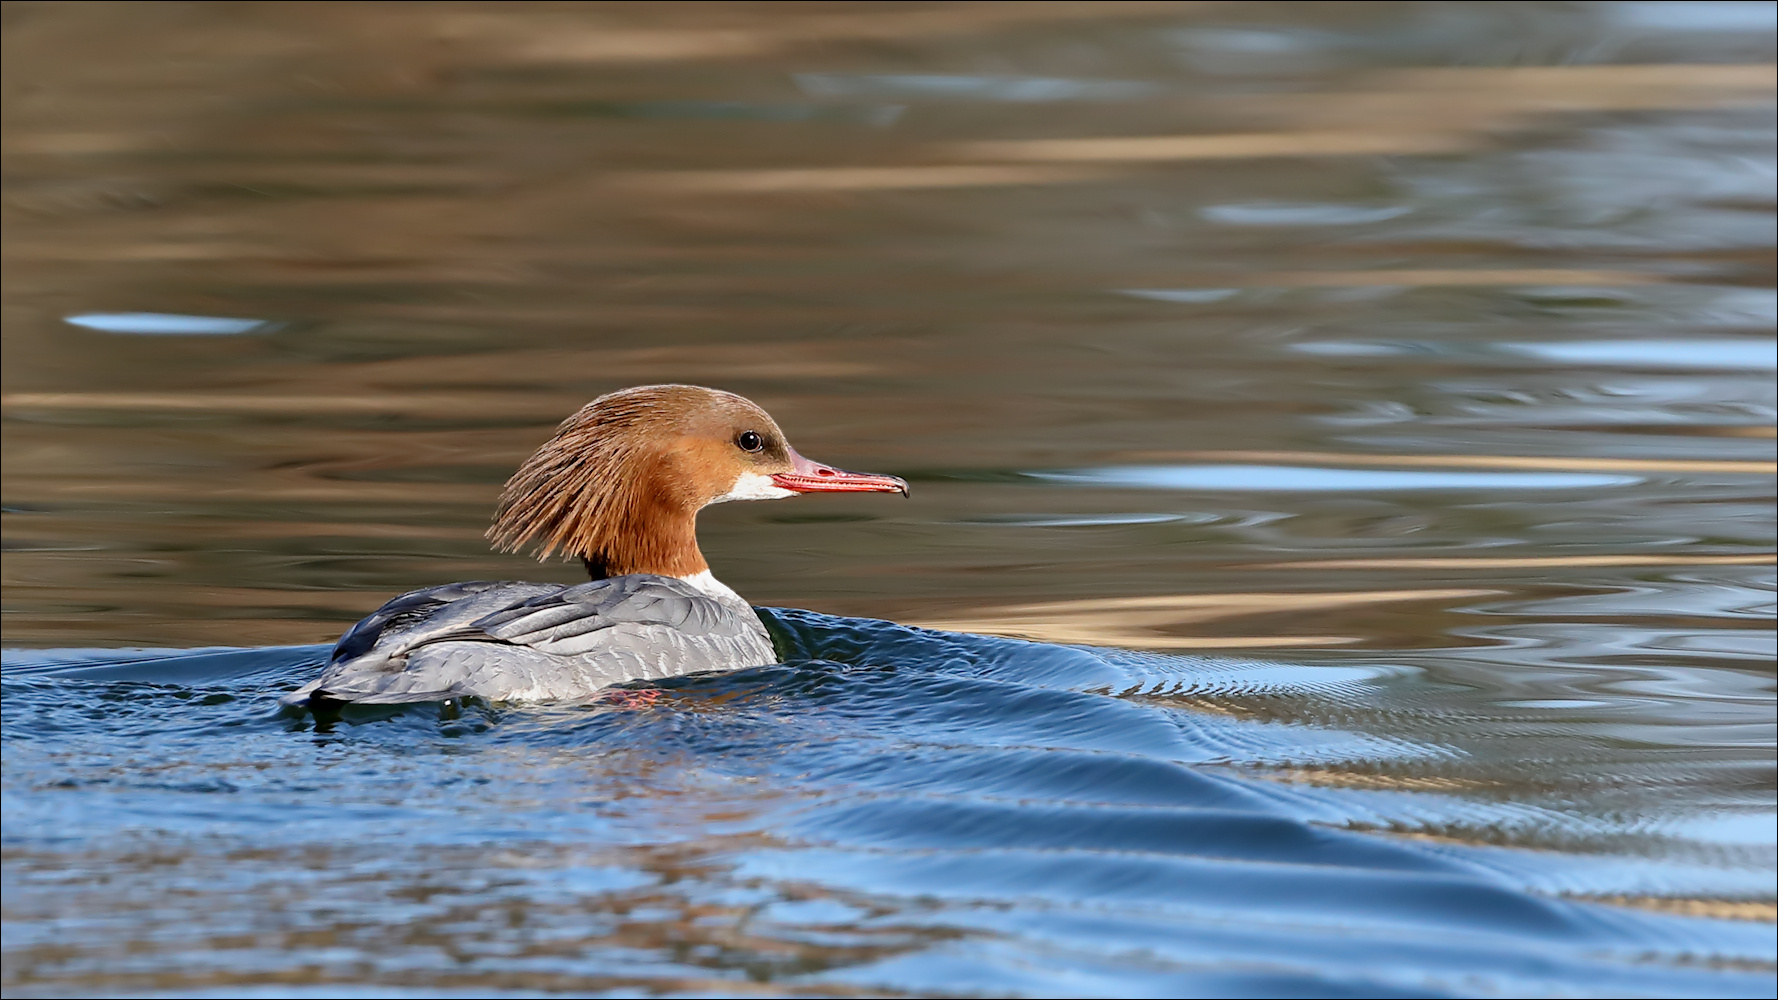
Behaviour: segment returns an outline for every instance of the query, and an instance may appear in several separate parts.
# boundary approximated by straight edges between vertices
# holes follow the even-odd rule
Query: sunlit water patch
[[[107,333],[149,335],[236,335],[269,331],[275,324],[263,320],[153,313],[91,313],[65,317],[65,322],[74,326]]]
[[[1568,365],[1689,370],[1740,369],[1759,371],[1778,368],[1778,345],[1770,340],[1693,338],[1682,340],[1591,341],[1495,344],[1315,341],[1292,345],[1302,353],[1332,357],[1412,357],[1501,362],[1525,359]]]
[[[1391,220],[1412,213],[1412,206],[1394,205],[1377,206],[1303,203],[1250,203],[1207,206],[1200,210],[1200,215],[1208,221],[1235,226],[1352,226]]]
[[[1567,364],[1605,365],[1632,367],[1772,370],[1778,367],[1778,344],[1771,341],[1694,339],[1682,341],[1607,341],[1501,345],[1503,350],[1540,359]]]
[[[1204,513],[1131,513],[1075,514],[1071,515],[1053,514],[1011,514],[987,516],[969,519],[966,523],[1020,527],[1089,527],[1173,523],[1177,522],[1210,523],[1220,520],[1217,515]]]

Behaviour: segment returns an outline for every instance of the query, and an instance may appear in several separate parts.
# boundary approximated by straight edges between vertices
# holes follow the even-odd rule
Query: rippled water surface
[[[1770,3],[1099,3],[1083,4],[7,4],[4,15],[4,973],[7,995],[712,995],[1773,996],[1773,521],[1773,7]],[[575,580],[576,568],[491,554],[480,537],[500,482],[557,420],[600,391],[656,380],[710,383],[755,397],[811,457],[909,478],[914,497],[836,497],[712,508],[700,536],[718,576],[768,611],[784,664],[665,683],[661,696],[578,706],[428,705],[318,719],[278,710],[275,697],[311,677],[342,629],[400,590],[475,578]]]

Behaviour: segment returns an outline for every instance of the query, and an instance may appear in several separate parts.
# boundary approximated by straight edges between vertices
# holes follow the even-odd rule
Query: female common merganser
[[[477,697],[488,700],[535,701],[585,698],[614,683],[771,664],[778,660],[761,620],[744,600],[713,577],[696,543],[695,522],[699,509],[723,501],[776,499],[811,492],[909,492],[897,477],[841,471],[801,457],[765,410],[739,395],[690,385],[659,385],[626,389],[601,396],[564,421],[505,485],[489,537],[502,552],[537,544],[540,561],[554,552],[583,560],[592,581],[576,585],[476,581],[434,587],[397,596],[339,639],[322,677],[280,699],[291,706],[343,703],[393,704]]]

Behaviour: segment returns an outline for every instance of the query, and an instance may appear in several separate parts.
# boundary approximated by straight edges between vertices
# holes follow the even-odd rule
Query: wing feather
[[[583,698],[613,683],[767,664],[777,659],[761,622],[745,604],[715,598],[679,579],[637,574],[566,587],[546,584],[477,582],[430,588],[397,597],[345,633],[321,677],[282,699],[286,704],[303,705],[312,700],[392,704],[473,696],[496,700],[551,700]]]

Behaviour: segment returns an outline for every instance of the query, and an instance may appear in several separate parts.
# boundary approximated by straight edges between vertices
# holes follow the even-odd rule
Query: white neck
[[[710,570],[706,570],[691,576],[679,578],[696,589],[715,599],[733,601],[744,605],[748,603],[734,591],[715,578]]]

